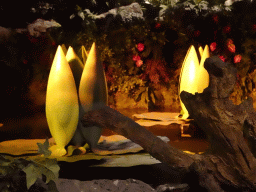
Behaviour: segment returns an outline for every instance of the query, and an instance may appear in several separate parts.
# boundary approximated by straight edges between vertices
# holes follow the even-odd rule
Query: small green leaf
[[[41,173],[45,175],[47,179],[46,182],[47,183],[51,180],[55,181],[57,180],[59,176],[59,172],[60,168],[58,164],[57,165],[57,160],[55,159],[49,159],[47,158],[37,163],[41,166]]]
[[[42,168],[42,172],[46,177],[46,183],[48,183],[52,180],[53,181],[57,181],[59,173],[58,175],[59,168],[58,165],[54,165],[56,166],[52,166],[51,169],[48,169],[45,167]]]
[[[22,169],[29,165],[31,162],[28,160],[21,158],[17,159],[14,159],[13,163],[20,169]]]
[[[45,157],[49,157],[51,155],[51,151],[49,149],[49,142],[47,138],[46,140],[43,144],[41,143],[37,143],[38,147],[38,152],[39,154],[43,154]]]
[[[28,189],[35,183],[37,179],[42,177],[41,169],[43,168],[39,167],[38,167],[33,164],[29,164],[28,166],[23,169],[23,170],[26,174],[27,185],[27,189]]]

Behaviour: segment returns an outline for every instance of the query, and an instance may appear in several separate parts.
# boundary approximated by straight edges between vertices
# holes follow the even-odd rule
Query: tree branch
[[[197,155],[193,156],[175,148],[166,143],[146,129],[141,126],[135,122],[131,119],[123,115],[117,111],[107,106],[103,106],[103,107],[97,110],[91,111],[84,115],[83,120],[82,118],[82,123],[84,127],[95,125],[100,127],[109,129],[128,138],[142,147],[150,154],[157,159],[168,164],[169,165],[174,167],[183,169],[187,171],[189,167],[194,161],[194,160]]]

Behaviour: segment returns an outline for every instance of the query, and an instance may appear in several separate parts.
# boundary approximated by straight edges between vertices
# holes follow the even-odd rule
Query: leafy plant
[[[238,81],[233,95],[238,102],[247,97],[256,88],[256,82],[254,72],[256,60],[255,58],[256,49],[255,45],[256,33],[255,13],[256,1],[246,1],[234,2],[231,6],[227,6],[224,0],[210,1],[212,0],[181,0],[177,2],[173,0],[162,0],[160,1],[150,0],[151,5],[142,1],[139,2],[144,13],[144,19],[138,19],[128,22],[113,20],[108,20],[108,28],[111,30],[105,30],[107,27],[103,25],[98,25],[94,15],[98,11],[89,13],[80,8],[76,10],[75,15],[81,15],[82,11],[84,14],[83,24],[80,31],[75,36],[72,32],[72,39],[69,41],[64,32],[62,37],[70,43],[75,47],[80,48],[83,44],[88,51],[93,41],[97,41],[101,52],[102,59],[105,69],[110,95],[115,95],[118,91],[129,93],[129,96],[136,101],[144,100],[148,102],[152,98],[153,93],[159,90],[160,86],[165,87],[171,86],[170,80],[175,80],[174,86],[178,83],[178,78],[172,77],[174,71],[181,67],[189,45],[204,46],[207,44],[210,46],[212,55],[217,55],[226,62],[230,62],[238,68]],[[115,9],[120,5],[127,5],[133,1],[115,1]],[[160,19],[158,16],[161,9],[163,14]],[[168,55],[173,55],[172,59],[167,59]],[[169,36],[167,31],[172,31]],[[56,37],[61,37],[57,32]]]
[[[57,188],[54,182],[58,179],[60,167],[58,165],[56,159],[49,159],[50,153],[48,149],[49,145],[48,139],[44,144],[38,144],[39,148],[38,152],[43,154],[44,158],[38,157],[32,160],[25,158],[15,158],[10,156],[4,155],[0,155],[0,190],[4,192],[33,191],[37,190],[41,191],[45,191],[58,192]]]

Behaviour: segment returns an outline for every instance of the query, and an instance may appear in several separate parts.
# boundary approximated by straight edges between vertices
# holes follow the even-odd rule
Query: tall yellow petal
[[[73,74],[75,80],[77,91],[79,88],[79,86],[83,70],[84,66],[82,62],[76,54],[71,46],[69,46],[66,56],[66,58],[69,64]]]
[[[80,50],[83,62],[85,65],[88,55],[87,51],[84,46],[83,47],[82,45]]]
[[[79,111],[78,99],[77,95],[77,91],[74,78],[71,70],[61,47],[62,46],[58,46],[49,75],[47,88],[46,99],[46,115],[49,128],[52,135],[55,140],[57,145],[52,148],[52,154],[55,156],[61,156],[66,154],[65,146],[66,146],[73,136],[76,129],[78,123]]]
[[[202,93],[204,89],[208,87],[209,85],[209,75],[207,71],[204,67],[204,63],[206,59],[210,57],[209,47],[207,44],[204,49],[202,57],[201,56],[200,66],[197,74],[198,78],[198,84],[197,82],[198,88],[198,93]]]
[[[201,59],[203,55],[203,51],[204,51],[202,47],[200,45],[199,50],[200,57]]]
[[[197,93],[197,74],[199,66],[199,62],[196,51],[193,45],[192,44],[188,50],[181,69],[180,79],[179,94],[183,91],[190,92],[188,93],[195,94],[196,91]],[[183,113],[183,114],[182,118],[185,119],[189,116],[188,112],[185,106],[181,100],[180,99],[181,106]]]
[[[74,51],[74,49],[70,46],[68,49],[66,57],[71,69],[72,70],[76,85],[77,90],[78,92],[79,88],[81,78],[83,71],[84,65]],[[77,127],[77,128],[72,138],[70,143],[73,145],[78,146],[83,146],[85,142],[82,132],[81,133],[82,125],[80,121],[79,120]],[[82,107],[79,103],[79,119],[82,118]]]
[[[105,105],[107,104],[107,90],[105,74],[102,63],[100,59],[100,55],[97,50],[96,45],[94,42],[89,53],[82,75],[80,83],[79,92],[79,98],[85,112],[92,110],[97,106],[102,104]]]
[[[62,44],[61,46],[62,50],[64,53],[65,56],[67,53],[67,49],[65,45],[66,44]]]
[[[201,46],[197,49],[199,50],[200,58],[202,58],[204,51],[202,47]]]
[[[98,51],[95,43],[93,43],[86,61],[82,75],[79,88],[79,99],[83,109],[82,116],[84,113],[97,108],[101,106],[107,105],[108,95],[107,91],[107,87],[104,69],[102,63],[100,59],[100,55]],[[82,130],[83,134],[88,144],[92,147],[90,148],[95,148],[100,137],[102,130],[101,128],[93,126],[94,127],[87,127]]]

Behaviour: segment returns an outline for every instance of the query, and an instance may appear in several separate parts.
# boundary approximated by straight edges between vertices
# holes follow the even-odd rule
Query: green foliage
[[[58,165],[56,159],[42,158],[35,158],[31,160],[24,158],[16,158],[4,155],[0,155],[0,191],[28,191],[34,185],[36,185],[38,180],[44,181],[48,186],[48,191],[50,187],[52,192],[58,192],[58,191],[54,182],[58,180],[60,167]],[[48,152],[49,143],[47,139],[44,144],[39,144],[39,152],[43,154],[45,157],[49,156],[49,150]],[[24,186],[24,182],[26,185]]]
[[[95,40],[98,42],[99,48],[102,54],[102,59],[105,69],[110,95],[114,95],[118,92],[125,92],[136,101],[144,101],[154,100],[152,95],[162,87],[169,87],[172,83],[177,86],[178,78],[173,77],[176,69],[180,68],[184,59],[188,47],[192,44],[198,47],[208,44],[211,48],[211,55],[217,55],[224,60],[233,64],[238,70],[238,78],[234,93],[237,101],[241,101],[253,92],[256,86],[255,68],[256,64],[256,25],[255,21],[256,17],[255,11],[256,5],[255,1],[251,2],[247,1],[235,2],[231,7],[225,6],[225,0],[181,0],[177,2],[173,0],[155,0],[149,1],[151,5],[147,4],[143,1],[139,2],[143,9],[145,20],[135,20],[127,23],[117,20],[109,21],[108,24],[101,25],[97,24],[94,13],[87,13],[80,8],[76,10],[77,14],[83,12],[85,16],[82,29],[76,34],[72,34],[72,40],[69,40],[69,44],[78,49],[84,45],[87,51]],[[168,44],[172,49],[173,59],[168,62],[164,50]],[[116,0],[115,7],[131,4],[134,0]],[[168,31],[170,29],[176,33],[178,37],[168,37]],[[162,19],[158,18],[158,13],[164,7],[165,10]],[[64,32],[55,37],[68,39]],[[143,44],[144,48],[140,52],[138,48],[139,44]],[[168,6],[161,6],[164,4]],[[169,82],[172,80],[176,82]]]

